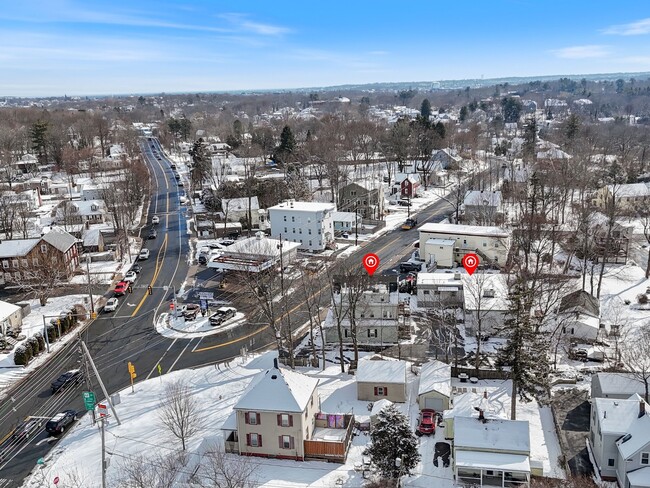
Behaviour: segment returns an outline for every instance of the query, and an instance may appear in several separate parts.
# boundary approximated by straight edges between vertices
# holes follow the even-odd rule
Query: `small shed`
[[[2,335],[5,335],[9,330],[19,333],[22,328],[22,322],[23,316],[22,309],[20,306],[3,301],[0,300],[0,322]]]
[[[451,385],[451,366],[438,360],[433,360],[422,365],[420,374],[418,392],[418,404],[421,409],[427,408],[435,410],[439,412],[449,409],[450,400],[452,388]]]
[[[387,399],[393,402],[406,402],[406,374],[407,366],[405,361],[392,361],[382,360],[364,359],[359,361],[356,374],[358,400],[377,401],[375,400]]]

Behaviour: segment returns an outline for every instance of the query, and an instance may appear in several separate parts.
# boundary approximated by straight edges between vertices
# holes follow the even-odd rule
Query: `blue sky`
[[[264,89],[321,86],[357,83],[615,72],[650,71],[650,5],[643,1],[561,0],[424,0],[398,1],[376,0],[282,1],[225,1],[114,0],[102,2],[90,0],[2,0],[0,12],[0,95],[27,96],[142,93]]]

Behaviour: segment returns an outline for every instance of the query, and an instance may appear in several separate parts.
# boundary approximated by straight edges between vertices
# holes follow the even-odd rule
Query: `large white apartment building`
[[[330,203],[304,202],[289,200],[268,208],[272,238],[280,238],[301,244],[299,249],[313,251],[323,251],[329,243],[333,242],[334,234],[332,213],[336,210],[335,205]]]
[[[509,248],[510,236],[508,232],[498,227],[447,224],[441,223],[426,223],[419,228],[420,242],[420,256],[428,263],[435,261],[439,267],[453,267],[454,263],[460,265],[465,254],[472,253],[478,254],[482,262],[486,261],[497,264],[505,264]]]

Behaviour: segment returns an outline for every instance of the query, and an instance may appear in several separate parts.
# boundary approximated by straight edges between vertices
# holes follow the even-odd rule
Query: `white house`
[[[530,438],[529,425],[527,421],[460,417],[455,418],[453,454],[453,466],[454,476],[457,482],[479,486],[513,486],[526,487],[530,485]]]
[[[268,208],[271,227],[271,237],[286,239],[300,244],[299,249],[311,251],[323,251],[334,240],[334,232],[332,215],[336,208],[334,204],[314,202],[301,202],[293,200],[289,200]]]
[[[439,259],[431,252],[431,245],[427,250],[427,240],[434,239],[447,241],[446,246],[452,250],[453,262],[460,265],[465,254],[472,253],[478,254],[482,262],[501,264],[506,262],[510,239],[509,232],[497,227],[447,224],[443,223],[425,223],[419,229],[421,257],[427,262]],[[450,246],[449,241],[455,241]]]
[[[601,328],[599,300],[587,292],[582,290],[578,290],[564,296],[561,300],[558,310],[557,319],[561,329],[562,333],[570,337],[595,341],[599,336]]]
[[[441,412],[449,408],[452,388],[451,385],[451,366],[438,360],[432,360],[422,365],[419,376],[418,396],[417,398],[420,409],[432,409]]]
[[[18,334],[22,328],[22,322],[23,316],[21,307],[17,305],[4,301],[0,301],[0,322],[2,335],[6,337],[7,331],[11,330]]]
[[[501,212],[502,200],[502,195],[500,191],[471,190],[466,192],[463,203],[464,213],[464,221],[468,223],[483,225],[495,224]]]
[[[265,270],[277,264],[282,260],[282,264],[286,266],[295,260],[299,244],[290,241],[268,238],[259,231],[255,237],[239,240],[222,250],[220,254],[210,259],[206,266],[224,271],[243,271],[257,273]]]
[[[461,278],[461,273],[447,273],[443,272],[425,273],[418,273],[417,280],[417,303],[419,308],[433,307],[438,308],[448,308],[461,307],[463,304],[463,282]]]
[[[590,434],[589,439],[593,456],[598,470],[602,479],[606,481],[618,481],[619,486],[630,488],[645,488],[650,486],[650,407],[640,396],[635,394],[626,399],[615,399],[597,398],[592,400],[592,411],[590,419]]]
[[[503,324],[508,311],[508,294],[507,275],[498,273],[486,273],[478,272],[473,275],[461,274],[464,283],[463,290],[465,321],[465,328],[468,335],[477,333],[480,319],[481,335],[485,336],[493,335],[497,327]]]
[[[222,209],[225,219],[229,222],[239,222],[243,219],[248,221],[249,212],[250,211],[252,229],[262,228],[266,225],[265,211],[260,212],[259,202],[257,196],[252,196],[250,199],[247,197],[227,199],[222,199],[221,202]]]
[[[627,399],[634,394],[645,395],[645,387],[644,382],[640,380],[638,376],[630,373],[605,373],[601,372],[591,376],[591,398]]]

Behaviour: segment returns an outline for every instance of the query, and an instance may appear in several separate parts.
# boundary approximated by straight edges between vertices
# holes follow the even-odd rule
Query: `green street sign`
[[[94,410],[96,400],[94,392],[86,391],[85,390],[82,394],[86,410],[90,411]]]

